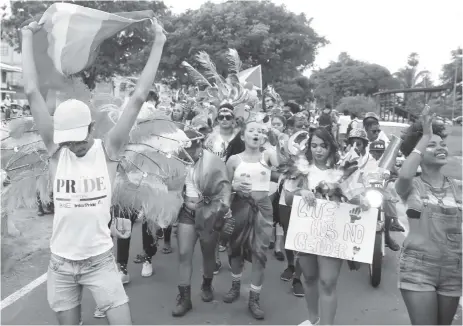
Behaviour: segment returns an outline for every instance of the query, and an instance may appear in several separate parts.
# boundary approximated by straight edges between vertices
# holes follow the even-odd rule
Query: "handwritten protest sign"
[[[363,211],[357,206],[344,203],[339,203],[318,199],[316,207],[309,207],[300,196],[295,196],[293,202],[289,226],[286,239],[285,248],[291,250],[318,255],[331,257],[371,264],[372,262],[376,230],[378,210],[370,208],[368,211]]]

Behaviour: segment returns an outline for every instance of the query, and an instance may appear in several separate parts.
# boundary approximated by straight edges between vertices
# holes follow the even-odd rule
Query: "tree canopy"
[[[177,76],[182,76],[184,71],[180,64],[184,60],[194,65],[194,56],[200,51],[206,51],[217,66],[218,73],[226,73],[226,62],[224,54],[230,47],[237,50],[243,63],[242,70],[253,66],[262,65],[264,85],[291,78],[299,77],[304,69],[312,65],[319,48],[328,43],[325,39],[317,34],[310,25],[310,21],[303,14],[297,15],[289,11],[283,6],[278,6],[268,1],[229,1],[221,4],[206,3],[197,10],[191,10],[174,17],[165,27],[169,34],[161,64],[161,70],[171,72],[175,72]]]
[[[315,86],[314,97],[323,102],[332,104],[334,106],[338,103],[341,98],[345,96],[362,95],[369,96],[377,92],[382,89],[388,89],[399,88],[399,83],[391,74],[389,70],[381,65],[364,62],[353,59],[347,53],[343,52],[339,56],[337,61],[332,62],[325,68],[313,72],[310,78],[311,83]]]

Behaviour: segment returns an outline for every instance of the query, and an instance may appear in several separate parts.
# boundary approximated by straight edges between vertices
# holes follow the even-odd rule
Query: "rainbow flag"
[[[46,10],[39,22],[44,27],[35,34],[33,40],[35,61],[38,73],[41,88],[47,88],[60,89],[68,76],[78,73],[92,65],[95,60],[102,42],[133,24],[148,20],[155,16],[152,10],[117,13],[109,13],[69,3],[55,3]]]

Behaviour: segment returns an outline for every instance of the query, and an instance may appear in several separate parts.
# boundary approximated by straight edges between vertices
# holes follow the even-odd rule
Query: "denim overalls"
[[[421,212],[419,219],[410,219],[410,232],[404,242],[400,258],[399,288],[414,291],[435,291],[439,294],[459,298],[462,294],[462,203],[461,198],[462,192],[454,180],[451,180],[445,196],[448,198],[450,193],[455,200],[457,206],[446,206],[441,202],[437,204],[430,202],[430,191],[419,177],[413,180],[413,188],[407,200],[408,208]]]

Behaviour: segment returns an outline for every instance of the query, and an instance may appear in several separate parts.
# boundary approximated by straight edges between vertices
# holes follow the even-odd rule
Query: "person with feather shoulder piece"
[[[108,225],[111,220],[110,210],[112,193],[120,157],[129,139],[129,135],[156,75],[166,39],[160,24],[153,20],[152,29],[155,35],[152,50],[136,86],[135,91],[114,127],[103,138],[97,138],[90,106],[76,99],[69,99],[57,106],[52,118],[39,86],[33,46],[33,37],[43,26],[34,21],[22,29],[22,56],[24,84],[24,90],[30,105],[33,119],[50,158],[49,163],[50,180],[53,184],[55,211],[52,236],[50,241],[51,255],[47,279],[48,301],[60,324],[79,324],[81,317],[81,300],[82,284],[88,284],[97,304],[106,314],[109,324],[132,324],[128,300],[115,264],[112,251],[113,243]],[[77,283],[70,270],[74,270],[76,264],[83,270]],[[57,292],[56,288],[65,289]]]
[[[179,275],[178,289],[179,293],[176,305],[172,312],[173,317],[179,317],[183,316],[192,309],[191,291],[192,259],[196,242],[200,241],[203,258],[203,282],[201,288],[201,297],[204,302],[211,302],[214,298],[212,283],[216,262],[216,249],[219,237],[226,238],[229,227],[227,222],[230,218],[230,209],[231,185],[224,162],[216,155],[203,148],[203,139],[197,139],[185,150],[195,163],[188,168],[185,182],[184,203],[178,216],[178,225]],[[187,129],[186,134],[192,136],[197,133]]]

